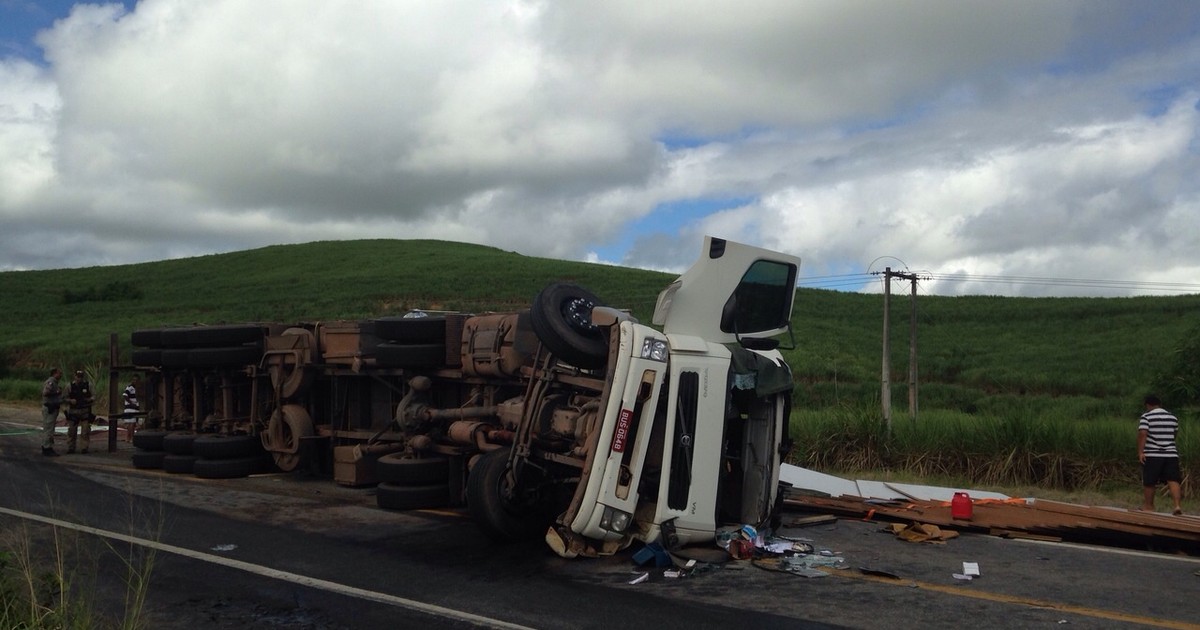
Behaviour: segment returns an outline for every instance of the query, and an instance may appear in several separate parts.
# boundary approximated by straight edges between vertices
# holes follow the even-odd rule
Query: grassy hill
[[[0,312],[0,375],[0,398],[27,398],[48,365],[97,366],[106,359],[108,334],[116,332],[124,345],[133,329],[177,324],[360,318],[402,313],[411,308],[487,311],[524,307],[549,281],[566,280],[584,285],[615,306],[630,308],[643,322],[650,319],[658,291],[674,277],[657,272],[531,257],[484,246],[438,241],[371,240],[309,243],[134,265],[0,273],[0,290],[6,306]],[[1179,352],[1195,334],[1200,295],[1126,298],[917,297],[919,396],[921,410],[946,409],[972,415],[1033,411],[1080,419],[1127,417],[1138,410],[1138,398],[1166,374],[1183,369]],[[881,356],[882,296],[800,289],[793,324],[797,349],[785,352],[796,373],[798,409],[878,404]],[[893,403],[897,416],[906,415],[910,301],[905,294],[892,298]]]

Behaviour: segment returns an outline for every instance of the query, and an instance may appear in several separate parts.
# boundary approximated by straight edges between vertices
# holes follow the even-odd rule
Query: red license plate
[[[612,443],[612,451],[617,452],[623,452],[627,444],[629,428],[632,420],[633,411],[629,409],[622,409],[619,415]]]

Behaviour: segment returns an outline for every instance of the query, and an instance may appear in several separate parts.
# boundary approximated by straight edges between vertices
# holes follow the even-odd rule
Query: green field
[[[1135,421],[1144,392],[1157,390],[1180,416],[1188,488],[1200,471],[1200,446],[1195,425],[1200,377],[1200,295],[1122,298],[917,297],[919,414],[910,418],[908,400],[910,303],[907,295],[893,296],[891,345],[893,422],[888,434],[880,412],[882,296],[800,288],[793,323],[796,348],[785,352],[796,379],[793,431],[798,438],[797,462],[829,469],[883,470],[1070,489],[1116,483],[1136,485]],[[480,312],[525,307],[547,282],[566,280],[584,285],[614,306],[630,309],[641,321],[649,322],[658,291],[674,276],[650,271],[531,257],[484,246],[434,241],[375,240],[275,246],[248,251],[133,265],[1,273],[0,399],[34,400],[47,366],[83,367],[103,381],[109,335],[116,332],[125,348],[131,330],[177,324],[352,319],[402,313],[412,308]]]

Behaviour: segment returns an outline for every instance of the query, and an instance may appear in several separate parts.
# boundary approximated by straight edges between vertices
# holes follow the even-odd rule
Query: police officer
[[[67,445],[67,453],[75,453],[77,431],[82,431],[81,453],[87,454],[91,429],[93,396],[90,383],[86,379],[83,370],[77,370],[73,381],[69,384],[67,396],[69,407],[67,413],[68,426]]]
[[[55,367],[51,369],[49,376],[43,383],[42,394],[42,421],[43,433],[42,454],[48,456],[55,456],[59,454],[54,450],[54,441],[55,427],[62,402],[62,391],[59,384],[62,374],[59,368]]]

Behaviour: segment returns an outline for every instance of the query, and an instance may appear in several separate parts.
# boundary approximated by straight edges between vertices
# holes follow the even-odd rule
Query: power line
[[[1137,290],[1184,293],[1200,293],[1200,283],[1137,281],[1110,279],[1098,279],[996,275],[980,274],[924,272],[921,279],[946,282],[970,282],[988,284],[1030,285]],[[811,288],[843,288],[863,285],[874,281],[872,277],[875,273],[854,273],[805,277],[798,281],[799,286]]]

